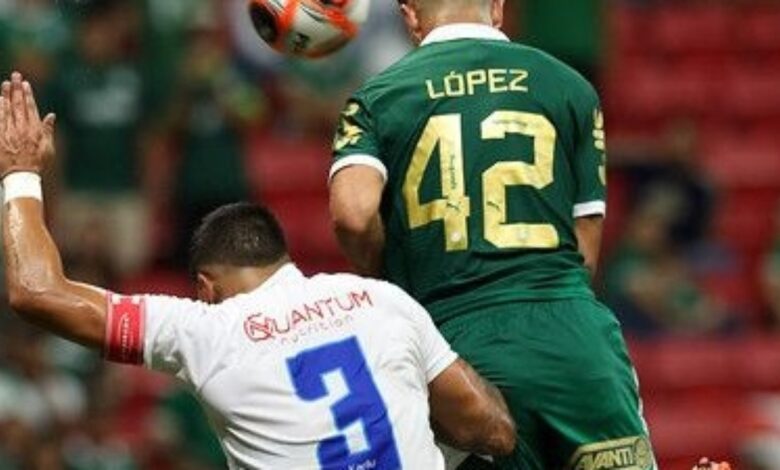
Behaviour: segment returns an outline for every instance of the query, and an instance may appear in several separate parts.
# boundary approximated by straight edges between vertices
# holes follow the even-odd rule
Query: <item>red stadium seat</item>
[[[330,164],[330,144],[327,140],[305,139],[297,139],[287,136],[280,136],[272,134],[254,136],[250,148],[250,154],[247,165],[249,169],[254,187],[259,189],[259,194],[282,193],[288,192],[295,193],[325,192],[327,186],[327,177]]]
[[[656,401],[646,400],[645,415],[648,421],[655,450],[659,457],[665,459],[678,459],[688,462],[688,469],[699,458],[704,455],[720,458],[733,457],[736,453],[740,437],[744,433],[741,423],[747,413],[743,404],[744,397],[735,394],[705,395],[687,394],[672,400]]]
[[[724,76],[724,64],[720,59],[709,57],[695,57],[684,60],[663,60],[637,56],[625,61],[622,66],[614,68],[607,81],[607,95],[608,111],[624,118],[645,120],[659,117],[680,116],[694,117],[705,116],[713,112],[723,113],[722,108],[716,105],[723,94],[722,83],[712,78]]]
[[[642,389],[648,393],[668,393],[683,390],[701,390],[729,388],[734,386],[733,379],[736,361],[722,342],[698,339],[684,338],[652,343],[632,343],[631,348],[632,355],[641,380]]]
[[[721,201],[715,216],[715,234],[724,243],[749,256],[754,256],[761,253],[768,248],[773,237],[775,224],[774,219],[777,205],[780,200],[780,193],[771,189],[747,189],[730,191]]]
[[[334,260],[340,259],[340,252],[331,226],[327,195],[297,196],[293,194],[285,194],[265,201],[278,217],[285,230],[290,251],[294,261],[298,263],[308,272],[313,271],[312,267],[335,264]]]
[[[613,75],[607,77],[607,100],[609,113],[620,116],[620,119],[637,120],[645,120],[657,118],[665,113],[668,101],[667,94],[665,64],[661,61],[644,58],[635,58],[625,62],[622,67],[613,69]]]
[[[713,108],[713,112],[725,113],[730,119],[737,118],[745,120],[754,120],[780,115],[780,68],[772,64],[759,66],[740,63],[735,63],[728,72],[719,79],[719,87],[722,106]]]
[[[755,279],[749,275],[746,269],[742,268],[735,272],[721,273],[707,273],[696,277],[697,284],[706,292],[708,296],[724,305],[728,311],[745,315],[744,320],[751,324],[758,323],[760,319],[754,317],[759,312],[757,299],[755,295]]]
[[[780,51],[780,7],[775,4],[760,4],[747,7],[743,9],[739,16],[739,26],[733,29],[739,44],[743,52],[776,52]]]
[[[780,187],[780,181],[777,177],[780,173],[780,138],[776,135],[752,136],[744,134],[734,134],[714,137],[704,143],[702,164],[707,172],[720,187],[745,188],[767,188]]]
[[[739,362],[737,370],[739,375],[735,379],[747,390],[780,391],[780,338],[768,337],[757,337],[744,342],[739,349],[733,351]]]
[[[645,50],[643,40],[646,36],[646,29],[647,25],[645,13],[645,9],[635,7],[621,3],[609,9],[609,24],[611,35],[611,45],[616,48],[619,57],[617,61],[620,64],[620,58],[627,53],[639,52]]]
[[[718,77],[723,75],[724,62],[718,57],[705,56],[699,57],[693,56],[683,60],[677,60],[666,69],[667,77],[665,81],[668,90],[665,99],[667,106],[667,114],[674,116],[700,116],[705,115],[713,109],[713,103],[717,102],[722,91],[719,82],[712,77]]]
[[[665,54],[682,54],[695,50],[710,50],[721,51],[728,50],[731,45],[731,33],[737,16],[733,10],[723,3],[687,3],[681,4],[661,4],[651,16],[649,22],[652,26],[651,30],[653,34],[652,41],[657,50]]]

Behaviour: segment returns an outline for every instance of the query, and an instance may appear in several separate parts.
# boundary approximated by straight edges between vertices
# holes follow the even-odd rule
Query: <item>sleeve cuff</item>
[[[362,165],[371,167],[377,170],[381,175],[385,183],[388,177],[386,167],[377,157],[366,154],[357,154],[344,157],[335,162],[330,169],[328,181],[330,183],[335,175],[344,168],[356,165]]]
[[[447,354],[444,354],[429,367],[426,374],[428,383],[432,382],[445,370],[454,363],[458,359],[458,355],[453,351],[449,350]]]
[[[598,200],[582,203],[576,204],[574,205],[573,214],[574,218],[578,218],[596,215],[606,216],[606,202]]]

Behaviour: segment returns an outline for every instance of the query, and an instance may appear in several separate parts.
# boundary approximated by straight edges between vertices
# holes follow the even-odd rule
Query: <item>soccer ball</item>
[[[359,29],[367,17],[371,0],[249,0],[249,12],[253,25],[262,39],[277,51],[287,55],[315,58],[330,54],[341,48],[357,35]]]

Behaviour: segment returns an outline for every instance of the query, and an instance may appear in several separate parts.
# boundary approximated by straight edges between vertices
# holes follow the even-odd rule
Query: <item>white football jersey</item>
[[[293,264],[287,264],[258,289],[215,305],[168,297],[114,298],[113,305],[139,305],[142,312],[139,337],[145,364],[152,369],[172,374],[188,384],[204,405],[233,469],[358,470],[439,470],[445,466],[429,425],[428,384],[457,359],[455,354],[437,330],[426,311],[402,290],[388,283],[344,274],[305,277]],[[121,317],[117,322],[120,339],[133,336],[123,331]]]

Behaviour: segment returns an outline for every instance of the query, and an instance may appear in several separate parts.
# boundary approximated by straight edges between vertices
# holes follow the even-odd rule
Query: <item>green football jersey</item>
[[[387,176],[381,209],[386,231],[384,265],[386,278],[404,288],[426,306],[439,324],[459,315],[514,302],[592,296],[589,277],[578,250],[574,227],[575,217],[604,213],[606,188],[604,122],[597,95],[589,83],[565,64],[538,50],[509,42],[497,29],[469,25],[476,37],[452,38],[425,44],[377,77],[368,81],[346,104],[334,143],[334,160],[331,175],[352,164],[372,165]]]

